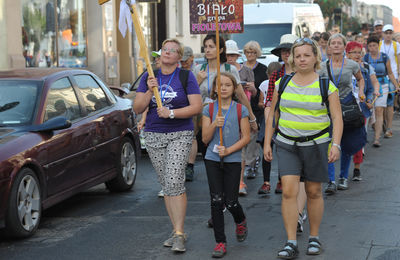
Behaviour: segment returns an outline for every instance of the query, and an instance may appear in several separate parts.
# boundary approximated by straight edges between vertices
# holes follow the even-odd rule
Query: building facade
[[[0,48],[5,51],[0,52],[0,69],[6,69],[32,67],[69,67],[90,69],[110,85],[119,85],[124,82],[133,82],[145,66],[142,59],[139,55],[139,48],[134,31],[123,38],[118,29],[118,23],[120,0],[112,0],[100,6],[96,0],[0,0]],[[167,38],[177,38],[183,43],[192,47],[195,52],[200,52],[202,36],[190,35],[189,20],[189,0],[137,0],[137,8],[143,31],[149,51],[160,49],[163,41]]]

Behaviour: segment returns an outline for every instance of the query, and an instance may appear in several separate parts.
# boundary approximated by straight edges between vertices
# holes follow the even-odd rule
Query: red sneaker
[[[236,224],[236,235],[237,239],[239,242],[243,242],[246,239],[248,231],[247,226],[246,220],[245,219],[242,223],[238,224]]]
[[[221,258],[225,255],[227,251],[226,250],[226,243],[224,243],[220,242],[222,243],[217,243],[213,251],[212,256],[214,258]]]
[[[269,183],[263,183],[263,184],[259,190],[258,189],[258,194],[269,194],[270,192],[270,188],[271,188]]]

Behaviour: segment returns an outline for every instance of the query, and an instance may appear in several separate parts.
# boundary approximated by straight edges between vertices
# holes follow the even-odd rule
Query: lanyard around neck
[[[161,98],[162,103],[164,103],[165,96],[167,92],[169,87],[170,87],[171,82],[175,74],[176,70],[177,69],[175,69],[172,75],[169,80],[167,85],[164,91],[163,93],[163,91],[161,77],[163,75],[159,75],[162,74],[160,69],[159,73],[158,71],[159,82]]]
[[[339,87],[339,85],[343,69],[344,65],[344,61],[345,59],[343,55],[341,69],[339,75],[337,83],[335,77],[333,70],[332,59],[330,61],[331,72],[335,86],[338,87]]]

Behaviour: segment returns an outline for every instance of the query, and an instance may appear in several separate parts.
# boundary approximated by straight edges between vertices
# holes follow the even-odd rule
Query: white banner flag
[[[123,37],[125,38],[126,34],[126,30],[129,29],[129,32],[132,32],[132,19],[130,9],[127,2],[130,2],[131,5],[135,4],[135,2],[136,0],[125,1],[127,0],[121,0],[120,5],[119,24],[119,26],[118,27]]]

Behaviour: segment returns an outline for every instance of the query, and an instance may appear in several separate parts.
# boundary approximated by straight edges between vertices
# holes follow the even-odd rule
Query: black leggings
[[[226,238],[224,230],[224,218],[223,211],[225,204],[226,207],[232,215],[236,224],[243,222],[246,219],[242,208],[238,201],[238,194],[241,170],[241,162],[229,163],[224,163],[222,170],[220,167],[220,162],[217,162],[209,160],[205,160],[205,163],[211,199],[211,214],[213,222],[214,233],[215,239],[217,243],[226,242]]]
[[[262,156],[262,167],[264,182],[270,182],[271,164],[272,163],[265,160],[264,156]],[[260,144],[262,149],[263,149],[264,145],[264,138]],[[271,148],[273,148],[273,143],[271,140]]]

